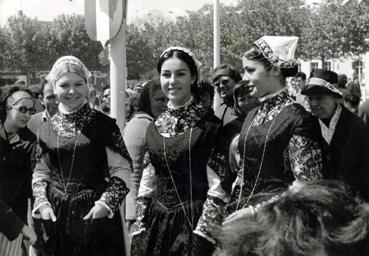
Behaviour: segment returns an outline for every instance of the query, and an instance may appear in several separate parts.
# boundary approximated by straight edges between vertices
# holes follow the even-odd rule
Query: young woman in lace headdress
[[[154,170],[147,175],[144,171],[140,186],[137,201],[138,206],[136,220],[136,229],[133,235],[131,255],[211,255],[215,239],[210,236],[209,229],[212,223],[220,223],[224,212],[224,207],[228,199],[226,191],[222,186],[225,182],[226,173],[216,165],[218,155],[215,150],[221,124],[208,107],[204,107],[194,99],[192,95],[196,94],[199,62],[190,50],[180,47],[171,47],[163,52],[158,63],[161,86],[169,100],[168,109],[159,116],[156,121],[150,124],[146,133],[146,140],[151,162]]]
[[[256,41],[251,49],[244,54],[243,65],[245,71],[244,80],[248,80],[248,85],[251,91],[249,95],[259,98],[260,103],[258,107],[250,112],[244,121],[240,136],[235,138],[230,147],[231,160],[239,151],[241,162],[241,167],[234,185],[231,202],[226,208],[230,214],[225,221],[230,221],[241,217],[245,214],[253,214],[259,206],[267,203],[282,195],[285,191],[306,182],[321,178],[322,163],[321,136],[318,121],[292,100],[287,91],[285,79],[296,74],[297,66],[294,56],[298,37],[272,37],[266,36]]]
[[[131,171],[130,160],[119,129],[115,120],[100,112],[90,108],[87,98],[88,94],[88,80],[90,73],[80,60],[72,56],[64,56],[56,62],[47,78],[52,84],[59,101],[59,111],[47,122],[43,123],[38,133],[39,157],[34,171],[32,184],[35,200],[33,212],[36,228],[40,238],[35,247],[44,255],[124,255],[124,241],[119,207],[128,190],[123,179],[124,173]]]

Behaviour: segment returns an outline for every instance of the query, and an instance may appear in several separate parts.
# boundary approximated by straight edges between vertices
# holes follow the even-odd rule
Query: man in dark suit
[[[358,117],[340,104],[342,93],[337,87],[338,78],[336,73],[331,71],[318,69],[313,71],[307,84],[302,90],[302,94],[306,95],[311,109],[312,114],[318,118],[325,143],[324,147],[326,164],[323,175],[326,179],[335,179],[340,180],[348,184],[354,192],[358,192],[364,199],[368,200],[369,175],[368,176],[369,164],[369,137],[368,128],[364,122]]]
[[[58,101],[56,95],[55,95],[51,84],[46,81],[48,80],[42,79],[39,85],[40,85],[40,101],[42,105],[43,105],[45,110],[42,112],[37,113],[32,116],[28,124],[28,128],[35,134],[37,135],[37,132],[42,123],[42,122],[46,121],[54,115],[58,110]]]

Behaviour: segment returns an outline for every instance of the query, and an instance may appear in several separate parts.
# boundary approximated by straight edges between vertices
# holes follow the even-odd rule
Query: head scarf
[[[7,106],[9,107],[13,106],[19,102],[20,101],[24,99],[29,99],[33,101],[33,99],[31,95],[27,92],[25,91],[19,90],[10,95],[7,99]]]
[[[297,43],[299,38],[294,36],[264,36],[253,43],[253,44],[264,56],[269,62],[275,66],[282,68],[291,68],[297,65],[297,62],[295,58],[295,54]]]
[[[77,58],[73,56],[63,56],[56,61],[52,68],[50,72],[46,77],[46,80],[50,82],[54,82],[56,78],[57,71],[60,66],[64,64],[76,65],[82,69],[87,81],[91,76],[91,74],[84,64]]]

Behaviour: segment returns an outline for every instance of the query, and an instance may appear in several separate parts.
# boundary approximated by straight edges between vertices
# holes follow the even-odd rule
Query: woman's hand
[[[97,219],[107,217],[109,214],[109,210],[104,206],[100,204],[95,204],[95,205],[83,219],[85,220],[90,219]]]
[[[223,225],[225,225],[235,221],[238,221],[242,219],[247,217],[252,216],[255,214],[255,210],[254,207],[250,206],[246,208],[243,208],[231,214],[223,221]]]
[[[32,245],[36,242],[37,238],[37,236],[34,230],[30,227],[26,225],[24,225],[21,232],[24,236],[25,237],[29,240]]]
[[[52,208],[48,205],[44,205],[40,207],[38,211],[39,211],[40,214],[42,219],[45,220],[50,220],[50,219],[54,222],[56,221],[56,217]]]

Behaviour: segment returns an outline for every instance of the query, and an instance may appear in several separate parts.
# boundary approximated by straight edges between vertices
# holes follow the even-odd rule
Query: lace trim
[[[125,196],[128,194],[129,190],[126,186],[125,182],[122,180],[116,177],[112,177],[109,182],[109,185],[106,191],[102,195],[100,199],[100,201],[101,201],[105,202],[112,211],[112,212],[116,212],[117,211]]]
[[[277,66],[281,68],[292,68],[297,65],[296,60],[292,59],[287,61],[279,58],[279,56],[275,54],[266,41],[262,38],[258,40],[253,43],[264,56],[272,65]]]
[[[208,197],[204,204],[203,211],[203,212],[200,218],[196,227],[195,232],[196,234],[200,235],[211,242],[214,243],[215,240],[212,237],[212,227],[217,225],[220,226],[226,213],[225,205],[227,205],[223,201],[217,198],[213,197]]]
[[[80,133],[87,124],[91,121],[92,117],[92,112],[88,104],[86,104],[75,112],[68,114],[64,114],[60,112],[56,113],[50,120],[53,127],[59,136],[68,137],[72,137]]]
[[[276,117],[281,111],[283,107],[293,103],[287,91],[283,89],[280,93],[271,98],[267,98],[267,99],[263,101],[259,108],[257,113],[254,118],[252,122],[252,127],[257,127],[263,124],[264,123],[274,120]]]
[[[182,107],[173,109],[174,108],[170,108],[159,116],[155,122],[155,126],[156,126],[160,134],[166,137],[172,137],[178,134],[184,133],[186,129],[196,126],[201,119],[208,113],[208,110],[204,108],[201,104],[197,104],[192,100],[190,104],[186,104]]]

